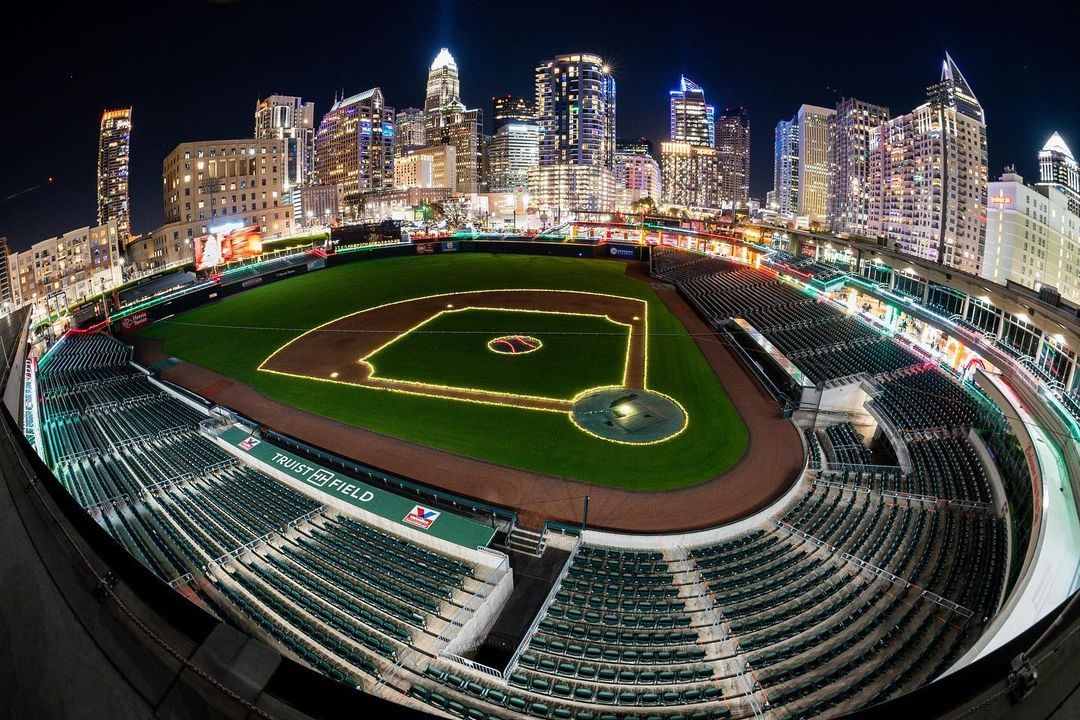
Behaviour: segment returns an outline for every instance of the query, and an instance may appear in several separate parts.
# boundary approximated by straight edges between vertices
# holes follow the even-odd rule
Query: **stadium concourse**
[[[649,535],[567,527],[539,534],[535,546],[515,544],[516,526],[504,518],[564,517],[573,523],[581,487],[554,479],[531,497],[523,487],[549,480],[434,452],[419,461],[416,447],[286,409],[231,381],[194,366],[166,364],[150,345],[139,348],[142,365],[163,367],[157,378],[133,361],[133,348],[101,332],[69,334],[27,371],[28,434],[60,483],[98,524],[159,578],[202,608],[325,675],[383,698],[453,717],[597,720],[832,716],[898,697],[936,678],[970,654],[1015,587],[1032,529],[1000,515],[1002,505],[1025,508],[1017,493],[1032,486],[1023,454],[994,403],[869,327],[759,269],[658,248],[651,264],[661,298],[688,327],[745,419],[752,438],[747,455],[727,476],[694,488],[650,495],[590,487],[600,525],[658,533]],[[818,389],[864,388],[867,413],[792,423],[755,379],[728,330],[736,316],[750,323]],[[435,490],[375,481],[377,473],[348,459],[392,470],[395,456],[418,462],[459,464]],[[543,567],[543,594],[521,597]],[[490,639],[509,626],[514,643],[495,647]],[[483,480],[465,488],[455,482],[475,472]],[[566,497],[541,511],[531,501]],[[489,504],[444,496],[446,489]],[[795,464],[783,453],[797,447]],[[626,527],[614,519],[630,512]]]

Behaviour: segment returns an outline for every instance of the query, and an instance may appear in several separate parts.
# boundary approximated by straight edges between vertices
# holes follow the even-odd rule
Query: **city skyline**
[[[14,81],[16,94],[40,109],[42,120],[10,157],[12,171],[0,179],[0,198],[55,178],[54,184],[0,204],[0,231],[16,249],[95,220],[95,138],[101,111],[109,107],[133,106],[139,120],[132,137],[131,205],[132,231],[146,233],[161,224],[159,181],[162,160],[178,144],[203,137],[247,137],[250,133],[252,104],[274,92],[314,101],[317,120],[330,109],[335,93],[348,95],[378,85],[392,108],[423,106],[423,78],[440,47],[453,53],[463,78],[462,100],[467,107],[489,108],[492,97],[509,93],[529,97],[536,62],[563,52],[594,52],[610,61],[619,87],[618,136],[661,140],[669,129],[668,92],[684,73],[707,89],[709,101],[718,107],[746,106],[753,127],[750,196],[762,200],[772,183],[773,126],[802,103],[832,107],[841,95],[899,108],[912,107],[945,51],[952,53],[978,91],[987,113],[990,176],[1012,163],[1027,177],[1037,176],[1036,152],[1056,130],[1075,146],[1080,98],[1074,86],[1056,82],[1054,72],[1066,56],[1052,44],[1032,63],[993,48],[1002,31],[957,11],[945,13],[932,24],[911,18],[913,36],[902,59],[856,37],[844,48],[819,47],[814,67],[791,71],[782,59],[793,47],[772,56],[738,51],[751,40],[735,37],[724,53],[704,41],[705,33],[671,20],[648,28],[660,40],[675,41],[672,52],[659,55],[632,41],[628,30],[644,31],[634,19],[600,12],[586,13],[577,25],[555,25],[521,36],[501,37],[491,29],[525,21],[521,12],[496,6],[470,13],[452,3],[443,3],[417,22],[395,25],[391,37],[376,39],[384,62],[360,62],[332,44],[264,70],[246,71],[219,83],[198,83],[181,89],[162,81],[152,64],[130,63],[120,75],[110,73],[107,53],[84,37],[97,21],[90,18],[49,30],[58,40],[35,77]],[[225,23],[238,21],[255,29],[270,24],[274,3],[237,2],[189,8],[190,18]],[[778,22],[775,32],[800,28],[808,37],[825,26]],[[122,22],[133,27],[151,20],[145,10],[133,10]],[[153,44],[137,33],[131,33],[130,53]],[[184,112],[187,105],[213,108],[213,112]],[[747,9],[740,15],[750,22],[758,11]],[[855,26],[852,18],[830,32]],[[605,23],[612,32],[595,32]],[[385,23],[395,22],[388,10]]]

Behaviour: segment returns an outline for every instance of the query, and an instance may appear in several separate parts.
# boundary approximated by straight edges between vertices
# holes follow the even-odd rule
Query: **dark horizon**
[[[739,8],[718,16],[711,6],[677,0],[664,15],[630,12],[623,6],[574,8],[572,23],[557,11],[479,2],[416,2],[410,14],[380,7],[320,6],[296,20],[297,5],[267,0],[220,0],[216,2],[124,7],[116,4],[74,10],[39,6],[20,32],[45,39],[34,53],[4,58],[22,74],[8,79],[6,97],[33,120],[24,136],[11,144],[0,181],[0,199],[45,182],[45,186],[0,203],[0,232],[15,249],[96,221],[95,183],[98,123],[104,108],[133,106],[131,198],[133,232],[148,232],[162,224],[161,161],[179,143],[192,140],[251,137],[256,99],[272,94],[298,95],[315,103],[317,122],[339,92],[349,95],[377,85],[392,107],[422,106],[428,65],[442,46],[448,47],[459,65],[464,103],[483,109],[489,131],[491,97],[508,93],[533,96],[533,69],[540,60],[565,52],[592,51],[609,59],[616,77],[618,137],[663,139],[667,131],[667,96],[683,73],[704,87],[708,101],[719,109],[742,104],[751,119],[751,196],[761,199],[771,187],[773,128],[805,103],[830,107],[843,95],[887,105],[895,116],[922,103],[926,86],[937,81],[945,51],[953,56],[985,108],[988,126],[990,180],[1012,163],[1029,183],[1037,178],[1037,152],[1056,129],[1069,143],[1080,143],[1080,85],[1061,79],[1061,68],[1071,68],[1067,22],[1031,30],[1030,37],[1017,37],[1016,28],[989,16],[985,8],[941,8],[934,17],[872,18],[857,4],[810,19],[775,6]]]

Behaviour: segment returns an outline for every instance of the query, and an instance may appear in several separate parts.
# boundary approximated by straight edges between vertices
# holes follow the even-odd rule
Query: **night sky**
[[[39,2],[27,9],[38,17],[6,23],[7,34],[30,44],[4,42],[0,52],[7,128],[0,178],[0,199],[55,178],[52,184],[0,202],[0,232],[17,250],[50,236],[95,222],[96,135],[103,108],[133,105],[132,231],[150,231],[162,223],[161,161],[182,141],[251,137],[255,100],[271,93],[298,95],[315,102],[317,120],[329,107],[337,91],[353,94],[378,84],[392,107],[422,106],[427,67],[441,46],[449,47],[459,65],[464,103],[484,110],[490,132],[490,97],[509,92],[531,96],[536,62],[562,52],[593,51],[607,58],[616,74],[618,136],[663,139],[667,131],[667,94],[682,72],[703,86],[709,101],[719,107],[740,104],[749,108],[752,136],[751,193],[761,199],[772,184],[772,130],[778,120],[792,116],[802,102],[832,107],[840,94],[888,105],[895,116],[923,102],[925,86],[938,79],[943,52],[949,50],[984,106],[988,122],[991,179],[1011,162],[1031,182],[1037,174],[1036,152],[1055,129],[1080,152],[1080,83],[1076,78],[1074,26],[1065,2],[999,13],[986,1],[973,6],[861,3],[846,8],[838,3],[800,4],[790,9],[776,2],[702,3],[670,0],[637,8],[632,3],[486,2],[272,2],[241,0],[205,3],[148,2],[133,6],[101,1],[73,11]]]

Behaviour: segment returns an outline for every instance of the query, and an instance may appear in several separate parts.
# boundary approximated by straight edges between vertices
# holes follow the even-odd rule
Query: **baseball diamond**
[[[625,262],[472,253],[384,259],[345,265],[249,291],[150,326],[138,333],[140,347],[159,339],[155,350],[186,362],[165,372],[195,391],[219,400],[246,387],[278,405],[279,419],[295,409],[378,433],[380,448],[392,448],[391,438],[414,444],[403,473],[436,483],[448,473],[419,467],[429,449],[531,473],[632,490],[667,490],[693,486],[721,476],[744,456],[748,442],[746,423],[725,391],[725,383],[703,354],[713,343],[693,338],[646,278],[629,271]],[[680,408],[668,431],[649,425],[649,442],[624,443],[586,430],[569,415],[577,399],[603,387],[654,391],[673,400]],[[492,339],[518,335],[537,339],[539,348],[524,354],[499,354],[487,345]],[[755,505],[778,490],[764,487],[745,497]],[[229,405],[252,417],[246,401]],[[319,432],[309,438],[323,445],[327,433]],[[374,462],[397,466],[376,454]],[[195,381],[211,372],[214,381]]]

